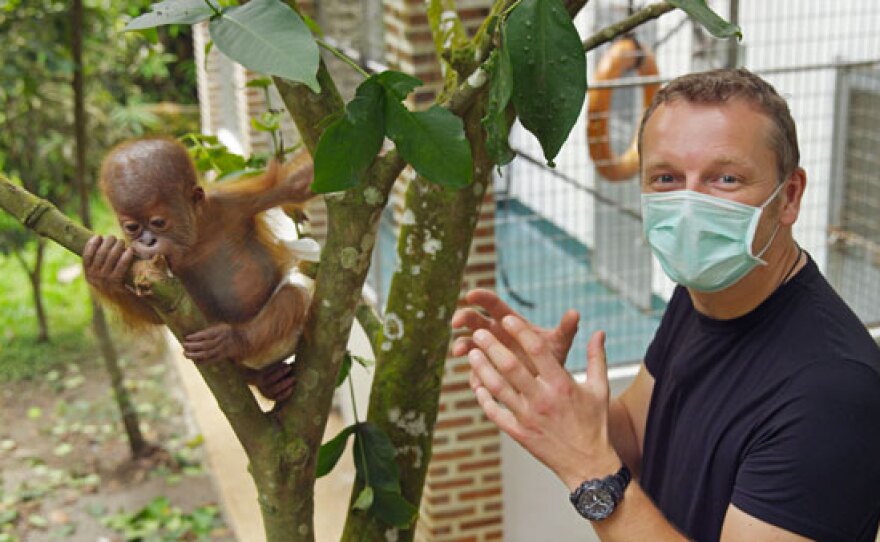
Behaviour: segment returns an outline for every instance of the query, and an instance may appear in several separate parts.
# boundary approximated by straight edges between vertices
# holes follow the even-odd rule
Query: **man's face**
[[[656,109],[644,127],[642,143],[642,192],[653,193],[687,189],[754,206],[761,206],[777,187],[776,157],[770,145],[771,120],[744,101],[735,99],[725,103],[708,105],[694,104],[681,100],[663,104]],[[765,245],[775,227],[778,205],[775,201],[770,203],[759,224],[753,246],[759,249]]]

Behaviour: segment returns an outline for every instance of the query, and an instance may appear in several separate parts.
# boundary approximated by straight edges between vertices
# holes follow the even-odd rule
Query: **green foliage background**
[[[74,215],[75,211],[73,95],[71,84],[74,67],[70,51],[70,2],[59,0],[0,0],[0,116],[0,170]],[[189,26],[171,26],[138,33],[122,31],[127,21],[151,4],[151,0],[85,0],[84,52],[89,179],[93,183],[100,160],[110,146],[123,139],[171,126],[174,135],[198,130],[197,117],[168,119],[157,115],[151,104],[168,101],[186,104],[196,103],[195,72]],[[80,259],[52,243],[47,244],[43,276],[43,294],[49,320],[50,344],[36,344],[37,327],[32,290],[23,268],[10,251],[17,249],[30,266],[34,258],[34,237],[4,214],[0,219],[0,381],[38,376],[60,363],[97,359],[98,353],[89,330],[91,307],[85,282],[81,275],[66,285],[57,280],[58,271],[80,265]],[[92,206],[96,230],[107,233],[116,231],[115,221],[97,197]]]

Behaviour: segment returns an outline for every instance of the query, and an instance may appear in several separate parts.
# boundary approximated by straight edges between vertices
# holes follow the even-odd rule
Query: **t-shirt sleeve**
[[[737,475],[731,502],[741,510],[761,520],[812,539],[834,541],[874,540],[880,508],[880,460],[880,377],[873,369],[855,362],[842,362],[812,365],[792,377],[787,390],[781,391],[787,399],[777,405],[779,411],[768,426],[760,428],[758,437],[746,451]]]
[[[677,319],[682,309],[682,295],[688,295],[686,290],[678,285],[674,290],[661,319],[660,323],[651,342],[648,347],[644,359],[645,365],[652,377],[657,378],[662,372],[666,357],[667,345],[670,339],[670,335],[674,329],[674,323]]]

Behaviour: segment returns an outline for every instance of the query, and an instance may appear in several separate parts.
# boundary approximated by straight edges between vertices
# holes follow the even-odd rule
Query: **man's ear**
[[[203,188],[199,186],[194,187],[192,192],[191,199],[193,205],[197,205],[205,200],[205,193]]]
[[[789,176],[788,184],[783,189],[784,200],[780,218],[783,225],[790,226],[796,222],[799,214],[802,199],[807,182],[807,176],[805,170],[800,167],[796,167]]]

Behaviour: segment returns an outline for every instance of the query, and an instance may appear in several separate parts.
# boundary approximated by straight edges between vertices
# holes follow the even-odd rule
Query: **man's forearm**
[[[642,541],[649,540],[653,542],[679,542],[688,540],[663,516],[637,482],[633,481],[629,485],[621,502],[611,516],[604,520],[591,522],[600,539],[604,542]]]
[[[613,398],[610,403],[608,416],[609,434],[612,444],[621,460],[625,463],[633,474],[634,478],[638,478],[641,462],[641,451],[632,420],[624,403],[618,398]]]

